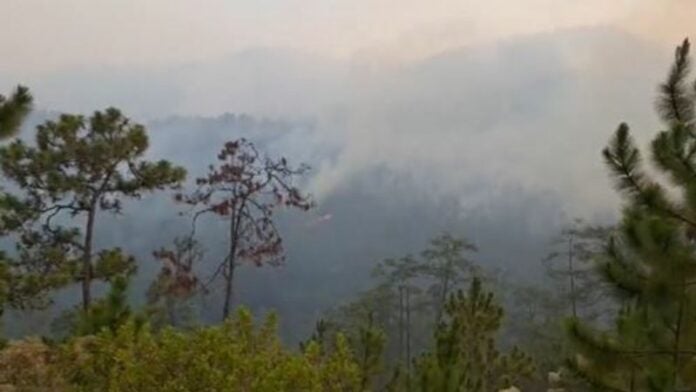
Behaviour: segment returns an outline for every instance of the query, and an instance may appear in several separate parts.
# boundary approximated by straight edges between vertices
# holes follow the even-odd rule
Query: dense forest
[[[646,151],[637,145],[627,123],[621,123],[599,155],[623,202],[618,222],[571,219],[548,244],[537,264],[543,276],[528,281],[502,267],[480,261],[483,246],[504,247],[504,241],[520,241],[523,236],[499,236],[482,244],[470,239],[477,226],[426,233],[432,240],[420,247],[388,249],[393,258],[357,261],[372,277],[355,283],[355,268],[317,263],[287,274],[286,237],[298,238],[306,256],[320,247],[327,253],[343,251],[322,237],[322,224],[333,218],[305,187],[310,165],[290,159],[272,143],[289,132],[285,123],[228,115],[203,126],[233,127],[208,155],[193,158],[210,164],[203,171],[192,167],[191,159],[153,159],[148,129],[114,107],[88,114],[33,113],[33,96],[23,85],[0,99],[0,170],[3,175],[0,220],[4,251],[0,259],[0,298],[5,334],[0,353],[0,391],[695,391],[696,383],[696,83],[691,72],[690,42],[686,39],[677,48],[666,78],[659,86],[656,107],[661,123]],[[192,131],[202,120],[173,118],[152,126],[180,129],[173,134],[183,151],[201,141]],[[403,209],[425,229],[432,210],[445,217],[453,207],[445,203],[430,210]],[[109,231],[116,218],[134,230],[145,227],[147,238],[120,238]],[[363,220],[388,215],[386,206],[368,204],[358,193],[346,197],[365,206]],[[255,274],[281,275],[290,284],[265,279],[265,287],[253,287]],[[380,238],[380,231],[358,233],[345,230],[345,236]],[[270,298],[287,300],[283,309],[274,310]],[[26,126],[32,116],[43,118],[33,127]],[[152,222],[153,213],[170,218]],[[399,220],[389,223],[399,234]],[[381,249],[395,245],[381,240]]]

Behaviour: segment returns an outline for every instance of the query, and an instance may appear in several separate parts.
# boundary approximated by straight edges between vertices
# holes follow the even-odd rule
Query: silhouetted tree
[[[433,282],[428,289],[433,298],[433,302],[436,314],[435,320],[436,324],[440,322],[445,303],[451,292],[480,272],[480,270],[473,261],[465,256],[465,252],[477,252],[476,246],[462,238],[456,238],[449,234],[445,233],[431,240],[429,248],[422,252],[423,261],[421,269],[423,275],[430,277]]]
[[[379,263],[373,272],[374,276],[382,280],[384,288],[390,290],[392,298],[397,297],[398,321],[397,325],[398,331],[398,359],[405,366],[407,375],[409,373],[412,354],[413,331],[412,326],[412,314],[417,307],[417,298],[422,291],[415,281],[418,277],[422,266],[418,260],[409,255],[404,257],[386,259]],[[389,309],[381,309],[382,314],[392,314],[394,306],[389,305]],[[389,328],[389,324],[383,324],[382,328]]]
[[[510,293],[511,299],[508,305],[506,328],[506,334],[512,341],[534,357],[541,371],[556,370],[567,356],[565,333],[563,329],[563,319],[568,316],[566,312],[567,306],[565,299],[561,297],[553,290],[536,285],[514,287]]]
[[[585,224],[581,219],[575,219],[571,225],[563,229],[558,237],[553,240],[553,249],[543,260],[548,275],[557,282],[561,295],[567,302],[570,315],[575,318],[583,316],[593,318],[596,314],[589,314],[605,297],[606,291],[603,287],[595,268],[595,259],[603,252],[610,233],[611,228]]]
[[[223,259],[210,280],[215,280],[219,275],[223,276],[225,287],[223,309],[223,319],[230,315],[235,269],[241,261],[248,261],[260,266],[267,263],[273,265],[282,262],[284,256],[281,236],[274,222],[273,214],[279,207],[291,207],[307,210],[311,208],[313,202],[291,183],[295,177],[302,175],[309,169],[304,164],[296,168],[290,166],[285,158],[275,159],[262,156],[252,143],[244,139],[240,139],[226,143],[217,157],[219,162],[217,166],[211,165],[207,175],[196,180],[197,189],[190,195],[178,194],[176,200],[192,205],[195,210],[193,219],[194,231],[199,217],[206,214],[213,214],[228,222],[228,248]]]
[[[375,390],[375,380],[382,370],[382,357],[386,338],[385,333],[374,324],[373,320],[374,314],[368,314],[367,323],[360,328],[357,341],[352,343],[356,351],[356,360],[360,369],[360,390]]]
[[[475,276],[483,275],[482,271],[475,263],[464,256],[466,250],[475,250],[474,246],[465,240],[455,238],[449,234],[443,234],[432,240],[429,247],[421,253],[421,258],[410,255],[398,258],[389,258],[379,262],[373,271],[373,276],[377,281],[374,287],[361,293],[356,300],[339,308],[333,316],[334,322],[351,336],[363,326],[368,316],[373,315],[373,322],[382,330],[396,332],[387,336],[386,351],[387,362],[396,366],[392,387],[396,387],[395,383],[409,387],[413,357],[424,350],[430,347],[432,331],[437,327],[443,307],[442,296],[447,295]]]

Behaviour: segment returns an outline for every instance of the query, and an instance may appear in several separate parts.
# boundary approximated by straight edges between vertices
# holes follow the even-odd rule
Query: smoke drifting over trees
[[[85,390],[424,391],[488,391],[693,390],[696,386],[694,303],[694,177],[696,96],[690,42],[685,39],[671,57],[661,41],[673,34],[665,28],[652,40],[645,34],[650,6],[632,6],[632,22],[618,20],[619,7],[606,6],[602,24],[594,6],[572,5],[578,15],[564,12],[534,28],[514,22],[526,13],[508,9],[509,26],[487,40],[472,26],[471,39],[436,42],[437,34],[462,32],[451,28],[419,30],[423,45],[398,35],[402,48],[385,38],[348,56],[325,49],[318,36],[297,47],[254,45],[213,58],[157,63],[159,49],[141,60],[77,66],[20,72],[9,65],[0,77],[5,95],[0,96],[0,168],[4,179],[0,192],[0,305],[4,340],[0,346],[0,386],[23,390]],[[389,29],[400,30],[407,17],[395,14]],[[663,11],[680,23],[671,0]],[[424,12],[421,20],[442,20],[440,14]],[[356,36],[341,42],[350,48],[363,38]],[[63,55],[47,58],[47,62],[65,63]],[[539,8],[547,0],[527,0]],[[175,15],[187,6],[166,9]],[[85,57],[97,53],[86,44]]]

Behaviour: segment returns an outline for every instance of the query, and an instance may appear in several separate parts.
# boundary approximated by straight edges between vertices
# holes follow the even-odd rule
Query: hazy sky
[[[318,165],[313,187],[324,194],[353,174],[380,165],[418,177],[430,188],[461,195],[472,205],[490,199],[490,195],[512,184],[565,197],[568,207],[582,212],[602,210],[614,195],[598,154],[619,120],[633,123],[642,142],[657,129],[653,108],[655,87],[667,70],[674,46],[685,36],[696,33],[696,0],[685,0],[117,0],[0,0],[0,92],[21,81],[33,88],[40,109],[85,112],[115,104],[140,121],[175,114],[215,115],[228,112],[285,118],[309,118],[316,122],[316,134],[287,141],[293,151],[331,146],[339,153]]]
[[[448,48],[524,34],[578,26],[610,25],[647,35],[652,39],[672,42],[683,35],[686,27],[691,25],[696,9],[692,0],[437,0],[429,1],[395,0],[0,0],[0,53],[4,53],[0,70],[20,74],[49,71],[76,66],[147,66],[177,64],[210,60],[238,50],[256,47],[287,47],[346,58],[368,53],[394,59],[412,59]]]

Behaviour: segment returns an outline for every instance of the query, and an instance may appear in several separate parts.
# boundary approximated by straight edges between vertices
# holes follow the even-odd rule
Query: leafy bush
[[[148,326],[131,319],[116,330],[105,328],[98,334],[74,338],[62,344],[51,345],[33,339],[12,343],[0,353],[0,382],[10,390],[21,391],[49,390],[54,391],[140,391],[177,391],[359,391],[361,378],[360,369],[344,336],[337,335],[331,351],[327,354],[316,341],[308,343],[303,352],[293,352],[282,346],[277,335],[276,317],[270,314],[257,327],[249,311],[243,309],[219,326],[200,328],[190,332],[166,328],[156,333]]]

